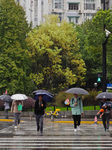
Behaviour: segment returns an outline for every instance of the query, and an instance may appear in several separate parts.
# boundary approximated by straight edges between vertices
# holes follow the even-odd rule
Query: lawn
[[[85,106],[84,105],[83,110],[94,110],[94,106]],[[55,107],[55,109],[60,109],[62,111],[67,111],[67,107]],[[48,107],[47,106],[46,111],[54,111],[54,107],[52,105],[51,107]],[[96,110],[100,110],[100,107],[98,106],[96,106]],[[69,112],[71,109],[69,106],[68,108]]]

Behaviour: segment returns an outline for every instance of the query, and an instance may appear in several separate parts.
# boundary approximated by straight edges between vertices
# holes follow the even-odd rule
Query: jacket
[[[23,107],[23,103],[24,102],[20,101],[13,100],[11,108],[11,112],[14,113],[12,112],[17,113],[21,113],[21,111],[18,111],[18,105],[22,105]]]
[[[38,115],[44,115],[46,106],[46,102],[45,102],[42,100],[41,104],[43,104],[43,108],[41,105],[39,108],[39,100],[36,100],[35,104],[34,113]]]
[[[5,109],[6,110],[10,109],[9,103],[7,102],[4,103]]]
[[[78,105],[74,106],[75,100],[74,96],[70,101],[70,106],[72,109],[72,115],[81,115],[82,112],[83,114],[83,106],[82,99],[79,97],[77,97],[77,102],[76,102],[77,104]]]
[[[107,106],[107,110],[103,113],[108,114],[109,114],[111,109],[111,107],[109,106]],[[107,100],[106,102],[101,101],[100,105],[100,109],[101,109],[103,105],[107,103],[108,104]]]

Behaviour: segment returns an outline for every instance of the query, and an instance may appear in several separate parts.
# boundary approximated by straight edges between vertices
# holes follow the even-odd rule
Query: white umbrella
[[[29,98],[24,94],[15,94],[11,96],[11,99],[16,100],[24,100]]]

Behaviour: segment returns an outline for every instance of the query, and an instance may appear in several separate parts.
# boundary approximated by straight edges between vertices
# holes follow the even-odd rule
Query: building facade
[[[44,15],[55,14],[59,16],[60,20],[60,21],[65,20],[68,22],[72,22],[76,24],[80,24],[86,20],[87,19],[91,19],[94,14],[100,9],[103,8],[103,2],[104,0],[15,0],[15,1],[20,3],[20,4],[24,9],[26,13],[26,16],[29,23],[32,22],[34,28],[37,25],[39,25],[45,21],[44,19]],[[106,9],[109,9],[112,5],[112,0],[105,0],[105,3]]]

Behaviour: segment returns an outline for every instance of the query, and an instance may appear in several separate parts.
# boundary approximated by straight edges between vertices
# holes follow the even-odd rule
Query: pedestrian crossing
[[[56,137],[52,137],[39,136],[35,137],[22,137],[4,138],[0,138],[0,149],[17,150],[25,150],[23,149],[32,150],[50,150],[48,149],[55,150],[65,150],[65,149],[69,150],[76,149],[76,150],[80,149],[87,150],[85,149],[94,150],[94,149],[103,150],[112,149],[112,139],[108,137],[95,137],[91,136],[87,138],[87,137],[69,137],[71,136],[66,137],[62,136]]]

